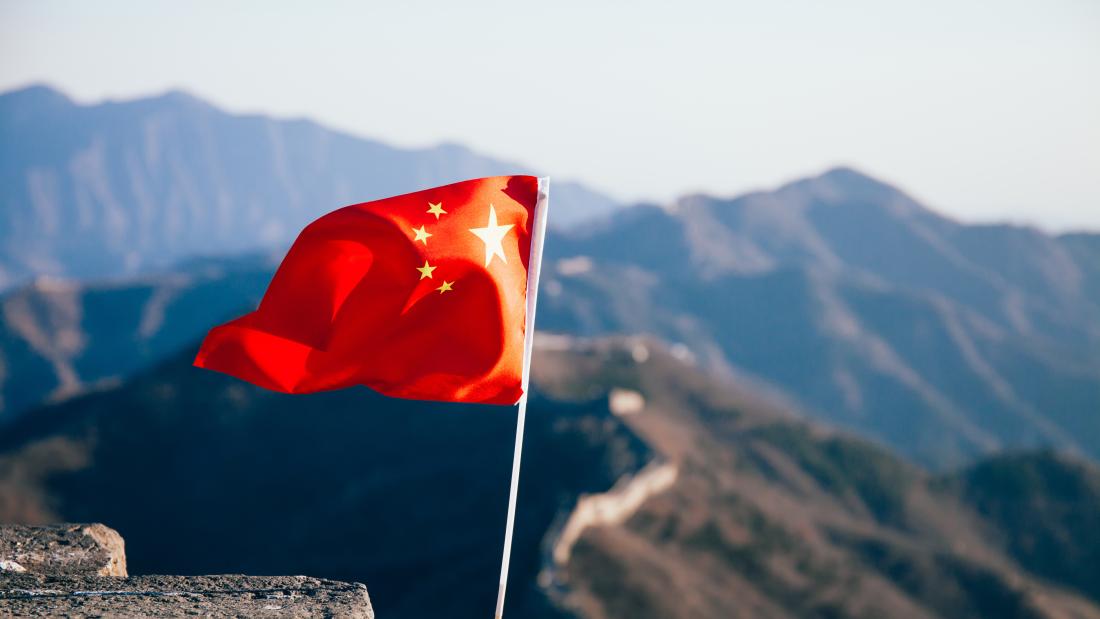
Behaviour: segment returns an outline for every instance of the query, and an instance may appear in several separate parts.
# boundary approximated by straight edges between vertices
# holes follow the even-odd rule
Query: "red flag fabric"
[[[539,181],[530,175],[478,179],[338,209],[309,224],[300,234],[279,267],[257,310],[210,331],[194,362],[196,366],[222,372],[277,392],[304,393],[364,385],[389,396],[417,399],[504,404],[515,404],[521,394],[527,275]]]

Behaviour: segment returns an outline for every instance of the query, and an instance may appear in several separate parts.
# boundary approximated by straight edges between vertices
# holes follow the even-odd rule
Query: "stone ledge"
[[[101,524],[62,524],[42,526],[0,525],[0,574],[16,572],[56,575],[127,576],[124,541],[116,531]]]
[[[263,577],[232,575],[206,576],[139,576],[135,577],[57,576],[11,572],[0,575],[0,615],[16,617],[49,616],[94,617],[175,617],[193,615],[216,617],[256,616],[301,617],[323,616],[373,619],[374,615],[365,585],[298,576]]]

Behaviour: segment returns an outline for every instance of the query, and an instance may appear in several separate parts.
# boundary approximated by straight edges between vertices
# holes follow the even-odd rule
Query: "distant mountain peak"
[[[883,186],[887,184],[877,179],[850,166],[841,165],[830,168],[818,176],[818,178],[840,182],[859,183],[865,183]]]
[[[4,115],[18,113],[22,110],[26,110],[46,108],[58,108],[71,106],[75,103],[62,92],[46,84],[39,83],[26,86],[18,89],[0,93],[0,110]]]
[[[773,190],[765,189],[749,192],[735,196],[719,196],[702,192],[695,192],[683,195],[667,205],[666,210],[676,212],[714,203],[740,204],[746,200],[779,198],[782,203],[797,204],[808,198],[823,199],[828,202],[844,202],[853,200],[885,206],[902,206],[910,210],[931,211],[899,188],[851,167],[837,166],[815,176],[809,176],[790,181]],[[800,195],[804,198],[795,200]]]
[[[797,180],[781,187],[780,191],[788,187],[814,187],[817,191],[828,190],[842,192],[846,194],[861,193],[878,198],[893,196],[904,196],[910,200],[900,189],[886,182],[847,166],[838,166],[827,170],[819,175]]]
[[[65,94],[49,85],[44,83],[34,83],[23,87],[0,93],[0,100],[25,97],[47,97],[56,98],[67,101],[71,100]]]
[[[174,88],[153,95],[138,97],[111,97],[99,103],[87,105],[89,109],[110,108],[119,109],[118,113],[140,117],[150,112],[170,111],[175,112],[196,112],[213,113],[238,118],[246,118],[256,115],[247,113],[243,114],[229,112],[202,98],[185,90]]]
[[[847,166],[837,166],[818,175],[794,181],[780,187],[776,192],[784,198],[799,201],[812,200],[827,203],[845,204],[856,203],[867,205],[874,205],[888,211],[894,215],[906,218],[917,217],[931,217],[941,220],[949,220],[920,202],[898,187]]]
[[[189,104],[198,104],[207,107],[214,107],[210,103],[185,90],[177,88],[173,88],[166,91],[161,94],[150,97],[148,99],[170,102]]]

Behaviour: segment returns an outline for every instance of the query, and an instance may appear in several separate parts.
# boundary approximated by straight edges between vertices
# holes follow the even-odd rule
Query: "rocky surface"
[[[365,585],[301,576],[254,576],[232,575],[198,576],[143,576],[127,577],[124,541],[116,531],[101,524],[61,524],[46,526],[0,526],[0,617],[56,616],[77,617],[173,617],[197,615],[211,617],[337,617],[373,619],[374,615]]]
[[[365,585],[299,576],[143,576],[126,578],[85,576],[49,576],[34,574],[12,574],[0,576],[0,615],[18,617],[45,616],[92,617],[175,617],[191,615],[221,617],[338,617],[372,619],[374,615]]]
[[[127,576],[124,540],[116,531],[101,524],[61,524],[45,526],[0,525],[0,572],[40,574],[62,576]]]

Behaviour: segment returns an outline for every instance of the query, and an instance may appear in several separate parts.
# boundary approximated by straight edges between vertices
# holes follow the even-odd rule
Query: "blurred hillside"
[[[809,415],[876,437],[922,463],[938,467],[962,464],[974,456],[1009,447],[1052,445],[1100,457],[1100,265],[1100,235],[1049,236],[1035,229],[1000,225],[964,225],[934,213],[892,187],[846,168],[778,188],[729,200],[694,195],[665,208],[641,206],[619,212],[603,225],[557,235],[547,247],[557,269],[547,277],[539,328],[576,334],[651,333],[686,345],[704,364],[732,375],[747,375],[786,392]]]
[[[606,390],[636,389],[644,404],[619,417],[678,475],[669,488],[644,501],[628,518],[588,529],[553,570],[567,606],[585,617],[1014,617],[1097,616],[1100,581],[1085,565],[1100,549],[1085,531],[1100,513],[1100,468],[1046,452],[1000,457],[936,478],[867,442],[799,421],[750,393],[714,379],[654,348],[640,357],[635,350],[597,345],[543,353],[537,372],[543,389],[565,399],[570,392],[588,395]],[[1002,483],[985,483],[988,476],[997,476]]]
[[[62,399],[116,381],[158,362],[196,340],[213,325],[232,318],[257,305],[277,263],[277,257],[251,256],[243,258],[193,261],[170,273],[110,283],[90,284],[45,279],[0,296],[0,425],[43,401]]]
[[[651,340],[581,341],[560,338],[542,341],[535,367],[539,394],[531,410],[512,583],[512,612],[525,617],[1100,617],[1096,571],[1080,568],[1098,552],[1080,505],[1100,505],[1100,470],[1077,460],[1039,453],[986,462],[938,479],[864,441],[810,426],[746,390],[679,360]],[[214,373],[193,370],[189,351],[121,385],[27,414],[0,434],[0,520],[108,520],[128,539],[130,571],[301,573],[369,582],[377,611],[389,617],[480,617],[493,600],[514,417],[508,407],[452,407],[383,398],[359,389],[297,397],[275,394]],[[1038,533],[1044,539],[1074,539],[1074,553],[1032,543]],[[1017,483],[981,484],[990,469]],[[587,512],[582,505],[602,497],[608,509]]]

